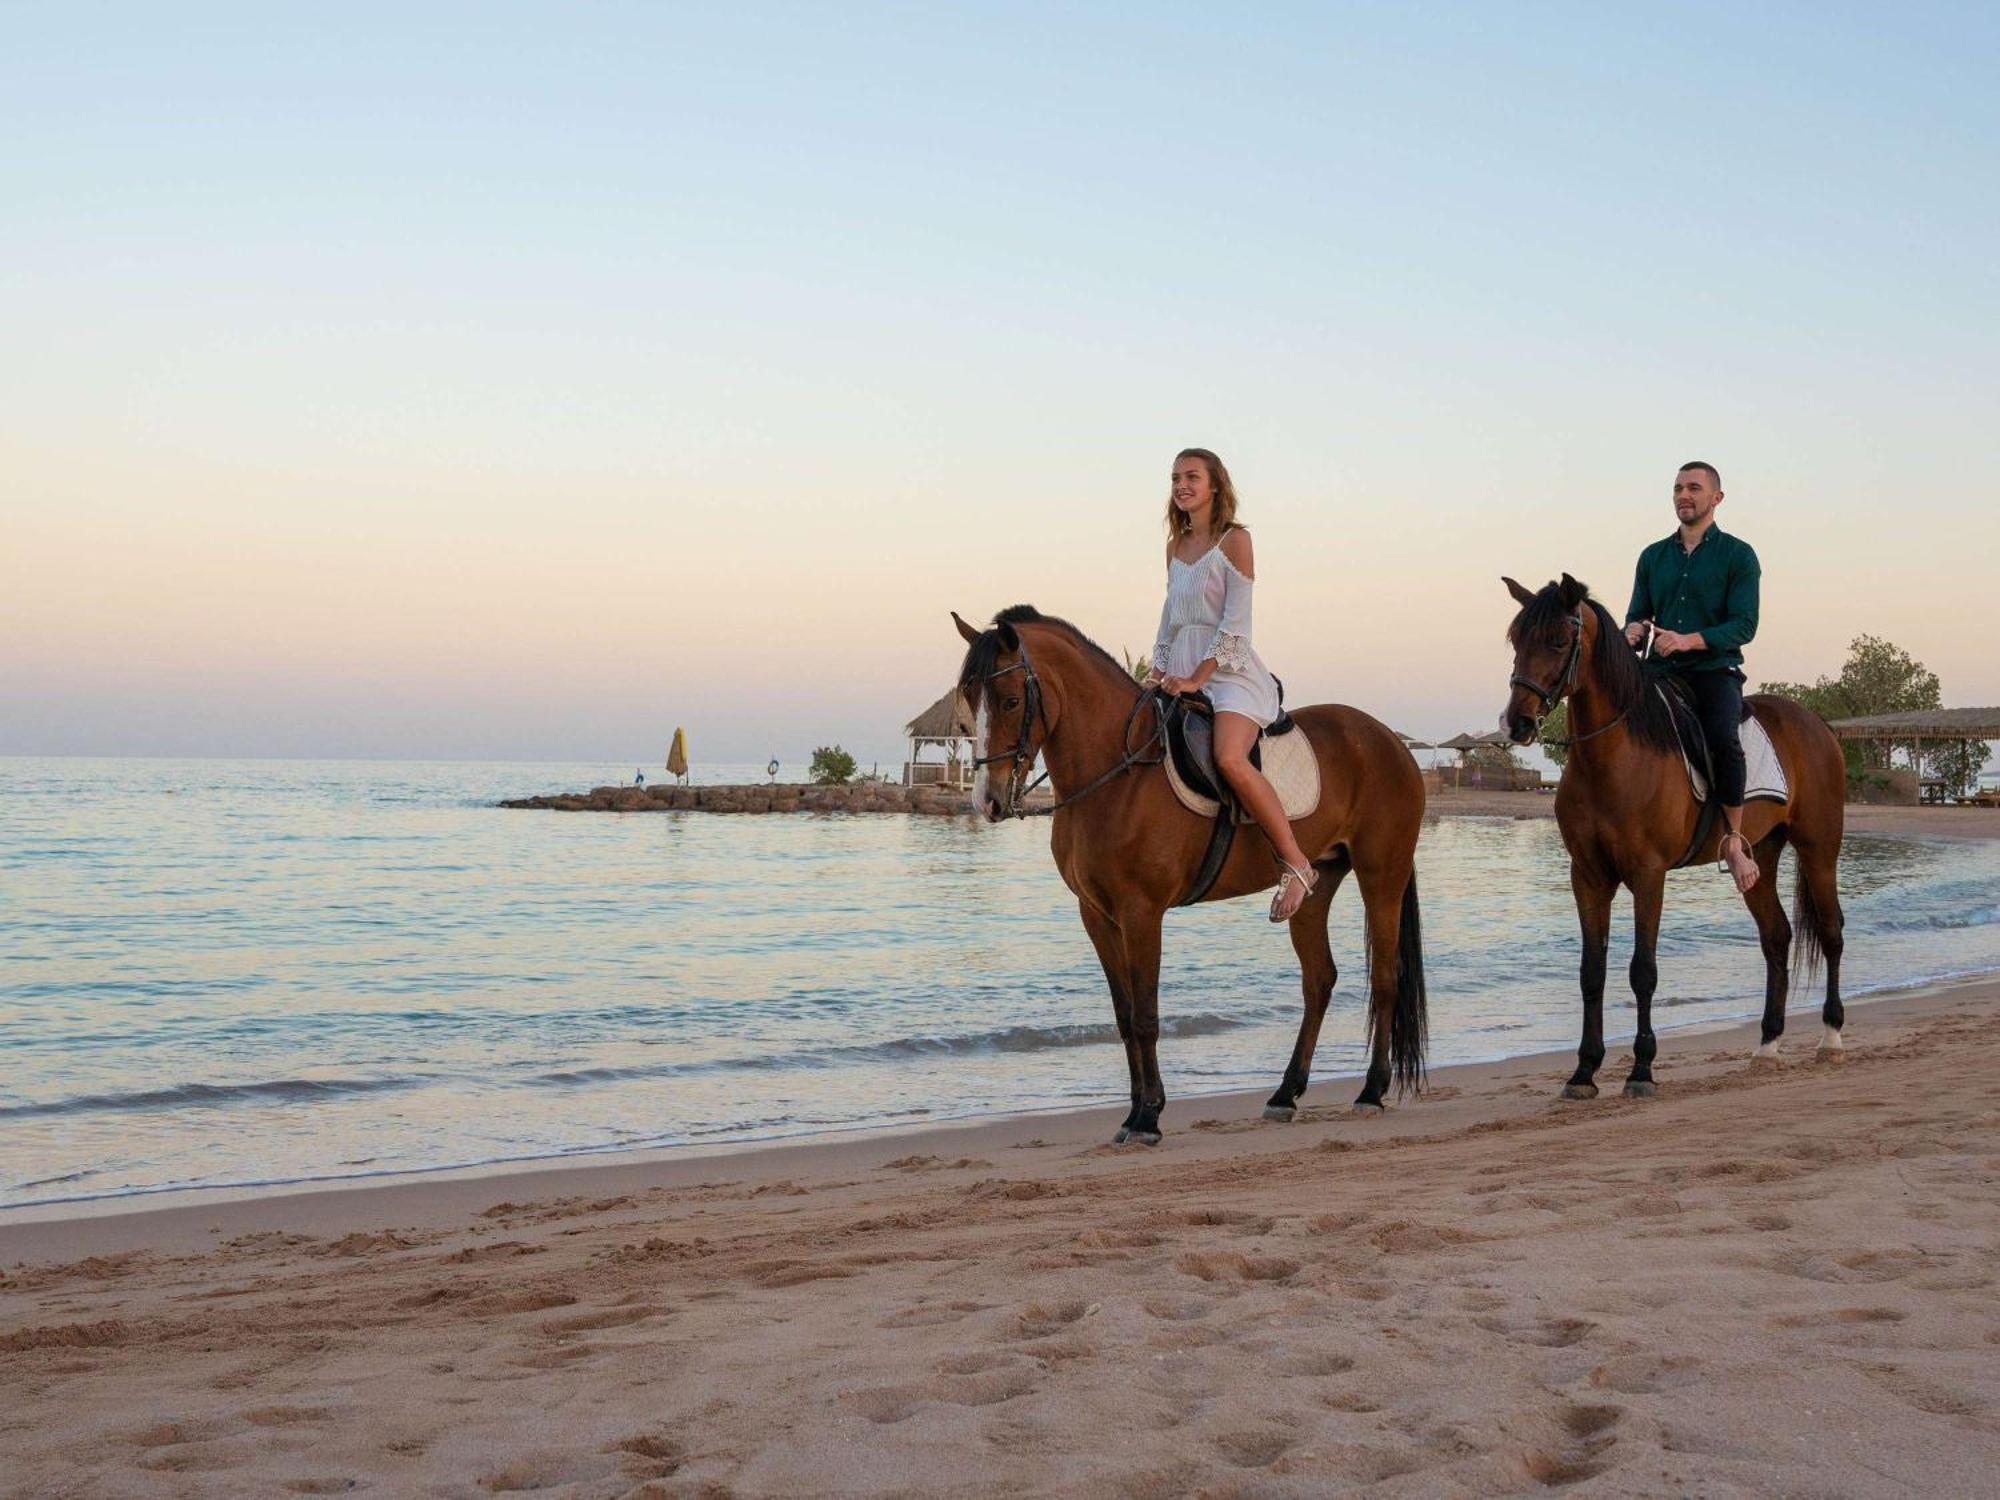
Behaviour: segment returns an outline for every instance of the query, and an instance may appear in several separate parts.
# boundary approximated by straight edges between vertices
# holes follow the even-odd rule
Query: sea
[[[1049,823],[871,815],[580,814],[499,809],[498,800],[628,779],[621,767],[505,763],[11,758],[0,769],[0,1210],[70,1211],[163,1193],[340,1181],[481,1165],[745,1142],[1124,1101],[1127,1076],[1101,974],[1048,852]],[[1579,1021],[1576,920],[1553,821],[1449,817],[1428,824],[1418,853],[1435,1064],[1574,1047]],[[1161,1001],[1169,1128],[1197,1117],[1199,1095],[1276,1085],[1299,1020],[1298,974],[1286,933],[1248,899],[1169,914]],[[1842,863],[1849,996],[2000,969],[2000,843],[1852,834]],[[1752,923],[1723,880],[1705,868],[1670,877],[1655,1025],[1672,1028],[1758,1014],[1764,973]],[[1340,981],[1322,1037],[1311,1098],[1345,1100],[1362,1065],[1364,979],[1358,894],[1349,881],[1333,908]],[[1630,1038],[1629,911],[1614,928],[1607,1035]],[[1795,1047],[1817,1041],[1817,999],[1793,1004]],[[762,780],[762,766],[704,768],[702,780]]]

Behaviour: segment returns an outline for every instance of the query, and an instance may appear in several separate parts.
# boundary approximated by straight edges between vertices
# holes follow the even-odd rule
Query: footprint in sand
[[[1349,1356],[1329,1351],[1307,1353],[1293,1357],[1279,1366],[1280,1373],[1287,1376],[1302,1377],[1328,1377],[1346,1373],[1354,1368],[1356,1361]]]
[[[682,1444],[665,1434],[645,1433],[624,1438],[611,1446],[613,1452],[623,1455],[621,1465],[629,1476],[644,1479],[664,1478],[676,1472],[685,1462],[686,1452]]]
[[[1500,1334],[1516,1342],[1547,1348],[1568,1348],[1580,1342],[1598,1325],[1586,1319],[1540,1317],[1527,1322],[1513,1322],[1497,1317],[1485,1317],[1474,1320],[1477,1326],[1487,1331]]]
[[[1175,1262],[1176,1269],[1206,1282],[1281,1282],[1297,1274],[1301,1267],[1299,1262],[1282,1257],[1246,1255],[1238,1252],[1190,1252],[1179,1257]]]
[[[1240,1467],[1261,1468],[1269,1465],[1295,1445],[1296,1439],[1292,1433],[1262,1429],[1254,1429],[1221,1434],[1211,1439],[1211,1445],[1229,1462]]]
[[[967,1301],[956,1301],[943,1304],[918,1304],[893,1314],[879,1322],[877,1326],[886,1329],[938,1326],[960,1321],[974,1313],[989,1310],[992,1305]]]
[[[1943,1386],[1894,1365],[1863,1364],[1856,1367],[1869,1379],[1913,1409],[1929,1414],[1962,1417],[1976,1416],[1985,1409],[1985,1403],[1975,1396]]]
[[[478,1484],[489,1493],[513,1493],[542,1490],[593,1482],[612,1473],[616,1465],[607,1458],[569,1453],[539,1453],[522,1456],[482,1477]]]
[[[1009,1341],[1044,1338],[1083,1318],[1094,1310],[1094,1305],[1085,1303],[1080,1297],[1046,1304],[1032,1303],[1017,1312],[999,1337]]]

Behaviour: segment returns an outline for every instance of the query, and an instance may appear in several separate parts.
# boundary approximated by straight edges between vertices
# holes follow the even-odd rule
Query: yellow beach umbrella
[[[678,726],[674,732],[665,767],[669,773],[677,777],[685,777],[688,773],[688,764],[686,738],[684,729]]]

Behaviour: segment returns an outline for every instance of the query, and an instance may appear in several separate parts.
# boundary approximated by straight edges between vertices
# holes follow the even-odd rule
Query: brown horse
[[[1131,1110],[1115,1138],[1156,1145],[1165,1094],[1156,1057],[1162,918],[1187,889],[1206,847],[1211,825],[1178,802],[1165,775],[1155,695],[1073,626],[1023,605],[1007,609],[983,632],[952,615],[968,646],[959,685],[976,714],[974,802],[991,822],[1028,814],[1021,802],[1029,771],[1039,755],[1055,794],[1051,850],[1103,967],[1130,1071]],[[1316,705],[1294,713],[1319,759],[1323,790],[1318,808],[1293,828],[1322,878],[1290,922],[1291,941],[1301,963],[1304,1015],[1293,1055],[1264,1114],[1289,1121],[1306,1086],[1320,1026],[1338,976],[1326,929],[1333,894],[1350,869],[1358,879],[1365,908],[1370,980],[1370,1066],[1355,1108],[1379,1111],[1392,1077],[1400,1089],[1420,1086],[1427,1026],[1418,897],[1412,860],[1425,806],[1421,775],[1399,738],[1374,718],[1342,705]],[[1238,838],[1205,900],[1227,900],[1276,884],[1279,864],[1261,836]]]
[[[1554,810],[1571,861],[1570,874],[1582,932],[1581,982],[1584,1016],[1577,1068],[1562,1092],[1566,1098],[1596,1097],[1595,1075],[1604,1058],[1602,1015],[1610,912],[1620,883],[1632,892],[1635,934],[1629,975],[1639,1014],[1626,1095],[1654,1095],[1651,1005],[1657,981],[1655,954],[1666,874],[1685,854],[1692,861],[1718,858],[1722,821],[1693,849],[1700,810],[1690,789],[1669,711],[1649,685],[1613,616],[1568,574],[1534,594],[1512,579],[1502,580],[1522,607],[1508,629],[1515,669],[1503,724],[1515,744],[1530,744],[1555,702],[1568,697],[1570,746]],[[1783,697],[1759,693],[1745,700],[1770,736],[1788,778],[1789,802],[1751,801],[1744,810],[1743,831],[1759,866],[1759,879],[1743,897],[1758,927],[1767,972],[1760,1058],[1775,1059],[1785,1023],[1792,932],[1775,885],[1779,856],[1789,841],[1798,861],[1794,908],[1800,936],[1800,982],[1805,985],[1822,956],[1827,977],[1821,1057],[1839,1054],[1844,1016],[1839,990],[1843,922],[1837,888],[1837,867],[1844,826],[1845,771],[1838,743],[1817,715]]]

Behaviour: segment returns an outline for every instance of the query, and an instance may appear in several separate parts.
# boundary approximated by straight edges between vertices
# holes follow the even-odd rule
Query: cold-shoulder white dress
[[[1231,563],[1218,543],[1192,564],[1170,556],[1168,567],[1168,587],[1152,658],[1154,669],[1166,675],[1187,677],[1212,655],[1218,666],[1203,688],[1217,710],[1242,714],[1265,728],[1281,714],[1277,682],[1251,646],[1252,581]]]

